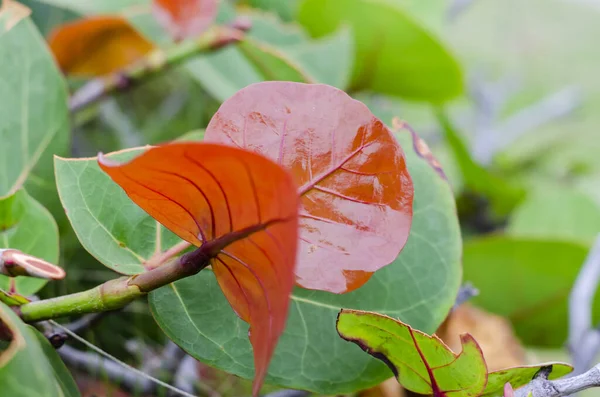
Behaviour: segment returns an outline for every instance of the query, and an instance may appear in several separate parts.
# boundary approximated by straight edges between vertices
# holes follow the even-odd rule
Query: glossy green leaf
[[[297,24],[293,23],[284,23],[274,15],[260,12],[251,12],[246,16],[251,20],[252,28],[248,31],[247,35],[259,41],[267,43],[276,46],[283,46],[300,44],[309,40],[309,36],[303,28]]]
[[[373,386],[389,377],[389,372],[383,364],[371,358],[340,339],[335,330],[335,319],[341,307],[377,311],[401,319],[418,329],[433,333],[445,317],[455,298],[461,278],[460,262],[461,242],[452,193],[448,185],[427,162],[414,152],[411,135],[405,131],[398,135],[405,152],[415,191],[413,223],[408,241],[396,261],[375,273],[364,286],[350,293],[339,295],[296,288],[293,294],[287,326],[280,340],[270,367],[266,382],[292,388],[304,389],[326,394],[346,393]],[[210,270],[150,293],[149,300],[154,317],[167,335],[194,357],[208,364],[246,378],[251,378],[253,374],[251,347],[247,340],[247,326],[231,311]]]
[[[80,396],[74,380],[55,350],[43,336],[32,327],[22,322],[18,316],[6,305],[0,302],[0,321],[7,325],[13,336],[8,349],[0,352],[0,382],[3,396],[18,397],[73,397]]]
[[[414,330],[406,324],[387,316],[376,313],[343,309],[339,314],[336,325],[340,337],[347,341],[355,343],[364,351],[388,365],[402,386],[406,389],[419,394],[445,397],[450,394],[456,397],[479,397],[485,388],[487,381],[487,368],[483,353],[474,338],[468,334],[461,335],[462,351],[458,354],[449,349],[440,338]]]
[[[352,28],[356,45],[355,50],[355,61],[351,85],[354,90],[367,89],[411,99],[439,103],[449,100],[461,94],[463,89],[463,76],[458,63],[441,42],[440,42],[399,6],[393,2],[382,0],[305,0],[300,3],[298,17],[301,24],[315,37],[321,37],[333,32],[345,24],[349,24]]]
[[[53,264],[58,264],[59,254],[59,243],[58,228],[51,214],[40,204],[22,189],[12,196],[0,200],[0,248],[12,248],[17,249],[25,253],[45,260]],[[16,292],[26,296],[35,293],[46,284],[47,280],[22,276],[14,278]],[[10,291],[11,283],[9,278],[0,274],[0,289]]]
[[[28,8],[13,1],[3,3],[0,13],[0,75],[7,76],[0,86],[0,97],[5,99],[0,108],[0,194],[0,198],[12,195],[24,184],[30,172],[38,162],[48,167],[51,160],[51,154],[45,150],[53,140],[63,141],[69,134],[66,86],[42,37],[28,16]]]
[[[488,381],[485,390],[481,397],[502,397],[504,385],[509,381],[514,390],[529,383],[540,370],[544,367],[552,366],[548,379],[552,380],[560,378],[570,373],[574,369],[570,365],[562,363],[545,363],[543,364],[515,367],[492,372],[488,374]]]
[[[136,274],[144,271],[144,263],[157,253],[165,250],[182,241],[150,217],[130,200],[122,189],[111,180],[108,175],[101,171],[97,163],[97,158],[71,159],[56,158],[55,162],[56,178],[59,194],[67,215],[76,234],[84,248],[100,262],[117,272],[124,274]],[[125,161],[140,153],[139,150],[126,150],[107,157],[119,161]]]
[[[512,213],[507,229],[507,233],[519,237],[544,238],[579,242],[591,244],[600,232],[600,207],[590,196],[577,190],[560,187],[546,187],[530,193],[522,204]]]
[[[525,344],[535,346],[561,346],[567,338],[567,299],[578,272],[587,254],[588,249],[585,245],[555,240],[541,240],[503,236],[496,236],[471,240],[465,244],[463,258],[464,280],[472,282],[482,292],[472,301],[483,308],[505,317],[514,325],[517,335]],[[600,295],[595,299],[594,310],[595,318],[600,319]]]

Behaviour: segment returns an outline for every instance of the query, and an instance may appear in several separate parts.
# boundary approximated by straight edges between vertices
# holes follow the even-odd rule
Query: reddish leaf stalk
[[[200,53],[213,51],[243,39],[245,33],[241,28],[247,28],[245,23],[233,22],[232,27],[216,26],[210,29],[196,40],[186,41],[168,50],[157,49],[138,62],[123,70],[107,76],[90,81],[72,95],[69,101],[69,109],[73,113],[93,104],[112,93],[129,89],[143,81]]]

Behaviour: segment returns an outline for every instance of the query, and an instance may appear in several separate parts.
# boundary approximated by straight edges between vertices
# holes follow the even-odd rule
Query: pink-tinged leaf
[[[209,27],[216,19],[219,4],[219,0],[153,0],[152,9],[154,15],[156,19],[169,33],[175,40],[180,40],[188,38],[193,38],[199,35]]]
[[[305,288],[341,293],[351,291],[363,285],[375,271],[392,262],[397,256],[407,241],[412,219],[413,186],[402,149],[387,127],[371,113],[365,105],[353,99],[342,91],[330,86],[283,82],[263,82],[246,87],[224,102],[207,127],[204,140],[247,149],[265,155],[290,170],[299,190],[302,206],[300,217],[300,246],[296,277],[297,284]]]
[[[0,273],[11,277],[22,276],[27,276],[45,279],[58,280],[63,279],[66,274],[63,269],[39,258],[29,255],[15,249],[0,249]]]
[[[255,366],[254,395],[258,394],[279,337],[285,328],[290,296],[294,283],[294,273],[298,236],[298,202],[296,187],[287,171],[263,156],[247,151],[222,145],[193,143],[176,143],[150,149],[126,164],[116,164],[108,158],[100,157],[99,165],[127,194],[132,200],[154,218],[183,239],[197,246],[208,243],[213,247],[211,265],[220,286],[235,312],[250,325],[250,340],[254,350]]]

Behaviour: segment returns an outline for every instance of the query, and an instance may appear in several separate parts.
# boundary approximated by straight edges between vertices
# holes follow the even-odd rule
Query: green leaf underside
[[[25,253],[45,260],[53,264],[58,264],[59,256],[59,238],[57,225],[52,216],[45,208],[23,190],[20,190],[12,196],[0,201],[0,216],[12,213],[12,225],[7,228],[0,228],[0,248],[12,248],[17,249]],[[43,287],[48,280],[20,276],[15,278],[16,292],[25,296],[33,294]],[[10,291],[10,278],[0,274],[0,290]],[[2,218],[0,224],[4,223]]]
[[[0,358],[0,382],[3,396],[18,397],[75,397],[80,396],[74,380],[55,350],[44,337],[34,328],[22,322],[14,312],[6,305],[0,302],[0,319],[7,323],[18,340],[18,345],[13,355],[5,362],[4,358]]]
[[[587,254],[588,249],[586,245],[556,240],[544,240],[503,236],[477,238],[465,244],[463,258],[464,280],[472,282],[483,292],[473,299],[474,303],[487,310],[508,318],[514,326],[518,336],[526,345],[537,346],[562,346],[567,336],[567,299],[578,272]],[[594,303],[594,323],[600,319],[600,295],[597,294]]]
[[[393,2],[382,0],[304,0],[299,7],[298,17],[301,24],[316,38],[332,33],[346,23],[352,27],[356,44],[352,86],[355,90],[366,89],[410,99],[440,103],[462,94],[463,78],[461,70],[457,62],[444,46],[400,7]]]
[[[545,363],[536,365],[516,367],[506,369],[492,372],[488,374],[488,380],[487,385],[481,397],[502,397],[504,385],[509,381],[512,387],[516,389],[530,382],[542,367],[552,366],[551,372],[548,378],[551,380],[561,378],[574,370],[570,365],[563,363]]]
[[[335,319],[341,307],[376,311],[400,318],[417,328],[432,333],[445,317],[454,300],[460,281],[460,261],[461,243],[452,194],[448,185],[427,162],[413,153],[411,134],[403,133],[398,136],[405,151],[409,168],[415,187],[415,199],[413,225],[407,245],[394,263],[378,271],[364,287],[347,294],[339,295],[296,288],[293,294],[286,330],[279,341],[266,382],[286,387],[304,389],[326,394],[345,393],[373,386],[389,377],[389,370],[381,363],[341,340],[335,330]],[[253,377],[252,352],[247,338],[248,326],[235,315],[224,298],[211,271],[204,271],[196,275],[150,293],[149,300],[154,317],[167,335],[194,357],[208,364],[246,378]]]
[[[42,37],[28,16],[15,23],[15,18],[5,15],[0,18],[0,74],[7,76],[0,85],[0,98],[4,99],[0,107],[0,181],[0,197],[10,196],[21,187],[32,169],[40,161],[48,165],[52,154],[44,151],[53,140],[64,141],[69,134],[68,125],[67,93],[65,84]]]
[[[129,199],[123,190],[101,171],[95,158],[69,160],[56,157],[55,164],[57,185],[60,197],[74,230],[85,249],[104,265],[121,274],[136,274],[144,271],[144,262],[151,258],[155,253],[165,251],[182,240],[160,225]],[[141,153],[143,148],[123,151],[109,157],[116,161],[126,161]]]
[[[346,310],[342,310],[338,316],[337,327],[340,337],[356,344],[371,355],[385,362],[394,373],[398,380],[406,389],[421,394],[431,394],[435,397],[479,397],[487,382],[487,368],[481,349],[470,335],[461,335],[462,352],[455,354],[437,337],[413,330],[410,326],[394,319],[377,313]]]

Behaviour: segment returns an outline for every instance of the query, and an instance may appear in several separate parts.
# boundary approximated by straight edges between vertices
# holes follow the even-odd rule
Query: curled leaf
[[[192,38],[198,36],[212,24],[216,18],[218,10],[218,0],[153,0],[152,7],[152,11],[156,19],[169,33],[175,40],[181,40],[187,38]]]
[[[298,233],[298,200],[295,186],[289,174],[282,168],[265,157],[247,151],[221,145],[194,143],[177,143],[151,149],[127,163],[119,165],[103,157],[99,157],[99,165],[127,194],[132,200],[154,218],[180,237],[195,245],[210,244],[218,249],[211,261],[212,268],[222,290],[236,313],[250,325],[250,340],[254,349],[255,367],[254,395],[258,394],[277,341],[285,326],[290,296],[293,286]]]
[[[27,254],[15,249],[0,249],[0,273],[11,277],[22,276],[27,276],[45,279],[58,280],[63,279],[66,274],[63,269],[39,258]]]
[[[344,309],[338,314],[337,327],[338,333],[343,339],[355,343],[368,353],[387,364],[394,373],[400,383],[407,389],[419,394],[432,395],[436,397],[479,397],[485,388],[487,381],[487,369],[483,354],[474,338],[467,334],[461,336],[462,351],[459,355],[451,351],[439,338],[422,333],[399,321],[380,314]]]
[[[340,293],[351,291],[363,285],[375,271],[395,260],[407,240],[412,220],[413,185],[401,147],[386,126],[372,114],[365,105],[353,99],[342,91],[330,86],[285,82],[263,82],[246,87],[224,102],[207,127],[205,140],[240,147],[265,155],[288,169],[299,187],[298,192],[302,205],[300,216],[300,250],[295,282],[302,287]]]
[[[55,29],[49,36],[49,45],[62,71],[68,75],[85,77],[102,76],[119,70],[137,61],[153,49],[153,44],[145,38],[132,27],[127,20],[119,16],[107,15],[88,17],[64,24]]]

